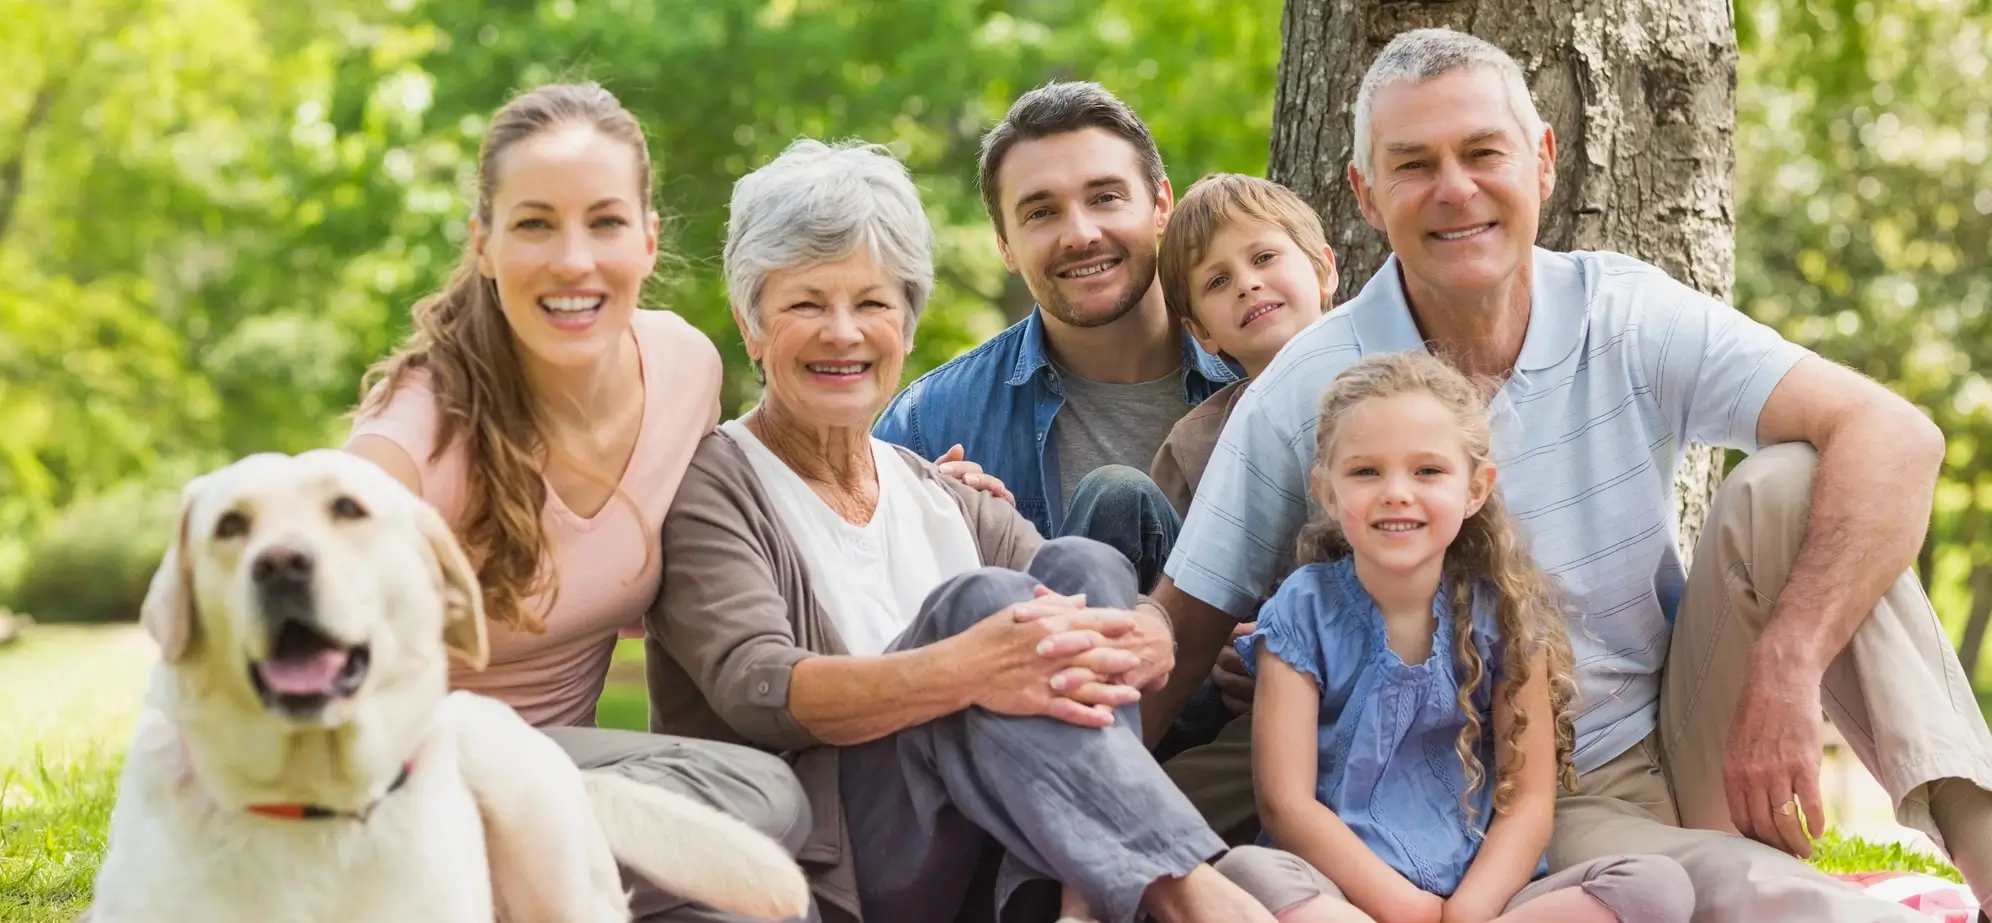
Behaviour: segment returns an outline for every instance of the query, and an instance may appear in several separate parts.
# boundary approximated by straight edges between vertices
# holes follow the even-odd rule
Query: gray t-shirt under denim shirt
[[[1183,375],[1180,368],[1152,381],[1126,384],[1085,380],[1054,364],[1065,401],[1053,421],[1053,437],[1057,444],[1061,507],[1070,510],[1074,490],[1087,473],[1106,465],[1121,464],[1145,473],[1176,422],[1191,408],[1185,403]]]

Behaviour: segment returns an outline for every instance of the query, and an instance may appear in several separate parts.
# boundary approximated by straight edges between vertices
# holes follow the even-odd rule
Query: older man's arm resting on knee
[[[1788,579],[1756,644],[1725,752],[1725,787],[1734,820],[1742,833],[1802,855],[1810,851],[1797,825],[1787,819],[1779,830],[1778,808],[1796,795],[1811,824],[1824,820],[1819,791],[1821,682],[1828,665],[1839,655],[1887,589],[1913,562],[1922,544],[1930,517],[1935,482],[1945,449],[1943,433],[1914,406],[1867,377],[1818,357],[1806,357],[1792,368],[1770,394],[1759,416],[1757,432],[1761,445],[1806,441],[1819,455],[1808,524]]]

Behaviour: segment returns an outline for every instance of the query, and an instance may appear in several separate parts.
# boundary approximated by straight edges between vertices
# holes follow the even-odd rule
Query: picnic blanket
[[[1872,896],[1908,907],[1942,923],[1977,923],[1980,904],[1966,887],[1942,878],[1913,872],[1885,871],[1885,872],[1841,874],[1834,876]]]

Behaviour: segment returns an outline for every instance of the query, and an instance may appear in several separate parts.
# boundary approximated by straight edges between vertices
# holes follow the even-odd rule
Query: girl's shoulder
[[[1304,565],[1291,572],[1259,612],[1258,621],[1262,626],[1271,623],[1318,638],[1331,645],[1344,636],[1364,636],[1374,616],[1374,603],[1355,577],[1353,564],[1346,559]]]
[[[1372,601],[1356,577],[1353,562],[1348,557],[1331,561],[1301,565],[1286,576],[1265,608],[1283,613],[1310,612],[1316,622],[1344,620],[1365,614]]]

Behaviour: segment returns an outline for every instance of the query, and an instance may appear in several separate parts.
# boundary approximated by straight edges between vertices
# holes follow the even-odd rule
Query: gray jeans
[[[1163,876],[1180,876],[1225,854],[1227,848],[1155,762],[1140,738],[1139,706],[1126,706],[1111,729],[1082,728],[1049,718],[1015,718],[973,708],[840,752],[840,778],[861,903],[867,921],[945,921],[983,914],[969,902],[990,899],[973,886],[990,842],[1002,849],[992,912],[1007,923],[1040,913],[1010,899],[1025,882],[1047,879],[1073,886],[1105,923],[1134,923],[1145,889]],[[1061,594],[1085,594],[1091,605],[1126,609],[1136,604],[1134,569],[1127,557],[1093,539],[1061,538],[1045,543],[1025,573],[989,567],[956,577],[930,593],[913,623],[889,649],[912,649],[950,637],[1013,604],[1029,600],[1039,583]],[[1227,873],[1276,910],[1322,892],[1311,869],[1256,850],[1231,865],[1256,867]]]
[[[773,755],[749,747],[714,741],[611,729],[572,727],[542,728],[584,769],[605,769],[646,784],[668,789],[723,811],[770,836],[795,853],[811,833],[811,817],[804,792],[787,763]],[[745,923],[749,918],[719,911],[666,894],[625,867],[623,885],[632,892],[633,923]],[[818,919],[813,910],[808,921]]]

